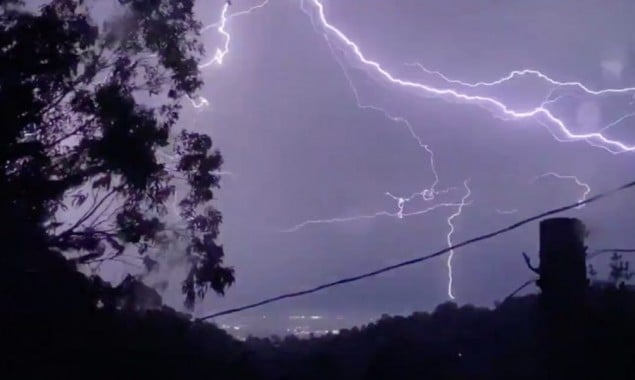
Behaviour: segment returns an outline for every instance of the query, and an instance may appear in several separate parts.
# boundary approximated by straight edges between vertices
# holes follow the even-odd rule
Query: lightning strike
[[[265,7],[269,2],[269,0],[264,0],[264,1],[245,10],[226,15],[230,4],[226,1],[222,9],[219,21],[206,26],[201,29],[201,34],[213,28],[216,28],[217,32],[224,37],[224,43],[222,48],[217,48],[212,58],[206,62],[199,65],[199,69],[205,69],[215,64],[222,65],[224,58],[228,53],[231,40],[231,36],[226,29],[227,20],[249,14],[258,9]],[[190,101],[193,107],[197,109],[209,107],[209,100],[202,96],[198,96],[197,100],[190,98]]]
[[[295,232],[301,229],[310,225],[323,224],[344,223],[342,222],[358,221],[368,219],[373,219],[381,216],[398,217],[399,211],[392,213],[385,211],[380,211],[373,214],[365,215],[360,215],[348,217],[340,217],[325,219],[312,219],[304,221],[289,228],[283,230],[280,232],[287,232],[285,233]]]
[[[193,107],[198,109],[203,108],[209,107],[209,102],[206,98],[202,96],[198,96],[196,99],[192,98],[189,98],[190,101]]]
[[[452,203],[448,202],[446,203],[438,203],[424,209],[410,212],[404,212],[400,209],[394,212],[380,211],[373,214],[352,216],[350,217],[341,217],[326,219],[315,219],[304,221],[296,225],[281,231],[286,233],[295,232],[310,225],[325,224],[330,224],[373,219],[383,216],[397,218],[404,218],[422,215],[443,207],[459,207],[463,203]]]
[[[404,204],[410,202],[419,197],[425,201],[430,201],[434,200],[436,195],[449,192],[454,187],[441,190],[437,190],[436,188],[440,180],[436,167],[434,153],[427,144],[423,143],[422,139],[415,131],[411,123],[405,117],[393,115],[383,108],[378,106],[362,103],[359,93],[347,71],[340,60],[336,57],[335,59],[340,66],[348,83],[350,89],[353,94],[358,108],[364,110],[372,110],[382,114],[387,119],[395,123],[404,125],[408,131],[410,135],[416,142],[419,147],[425,150],[429,157],[429,166],[433,176],[433,181],[430,186],[412,194],[406,197],[396,196],[386,191],[386,195],[398,202],[398,207],[403,211]],[[331,50],[334,56],[334,52]]]
[[[464,181],[464,185],[466,192],[461,201],[458,205],[456,212],[449,216],[447,220],[447,223],[450,228],[446,236],[446,241],[449,247],[453,246],[452,235],[454,234],[455,228],[453,221],[455,218],[461,215],[464,207],[469,204],[467,200],[471,195],[471,190],[468,185],[470,179]],[[446,264],[448,269],[448,286],[447,291],[449,299],[455,299],[453,291],[453,270],[452,263],[454,255],[454,250],[451,250],[449,253]]]
[[[576,133],[566,122],[559,118],[547,107],[556,103],[566,95],[550,98],[554,91],[560,88],[574,88],[587,95],[598,96],[612,94],[625,94],[635,92],[635,87],[599,89],[591,89],[580,82],[572,81],[565,82],[554,79],[538,70],[530,69],[515,70],[498,79],[491,81],[467,82],[450,78],[439,71],[429,70],[419,63],[408,64],[418,67],[427,74],[439,77],[449,85],[460,88],[439,88],[425,83],[401,79],[385,69],[379,62],[367,58],[360,47],[343,32],[327,20],[324,7],[320,0],[301,0],[302,8],[310,17],[316,28],[315,19],[318,22],[333,56],[344,73],[355,99],[358,108],[378,112],[392,122],[404,125],[419,147],[426,150],[434,178],[431,186],[407,196],[396,196],[387,191],[386,194],[396,202],[397,211],[379,211],[373,214],[325,219],[316,219],[306,220],[281,232],[294,232],[312,225],[340,223],[385,217],[402,218],[425,214],[441,207],[456,207],[456,211],[447,218],[449,230],[446,236],[446,243],[451,246],[455,229],[454,220],[462,214],[464,207],[472,203],[468,200],[472,193],[467,180],[463,183],[466,192],[459,203],[438,203],[422,210],[405,212],[406,204],[419,197],[425,201],[433,201],[437,194],[448,192],[454,189],[436,190],[439,180],[434,161],[434,153],[415,131],[411,123],[403,116],[396,116],[379,106],[364,104],[345,66],[334,52],[333,41],[338,42],[338,48],[346,49],[363,68],[393,85],[446,100],[481,106],[491,112],[493,116],[512,120],[531,119],[544,126],[549,133],[559,142],[581,141],[615,154],[634,151],[635,146],[618,140],[609,138],[601,133],[635,115],[635,113],[625,115],[595,132],[585,133]],[[513,109],[503,101],[490,96],[469,94],[462,90],[497,86],[521,77],[534,77],[554,86],[545,100],[538,106],[522,110]],[[215,28],[224,40],[222,47],[217,48],[212,58],[198,67],[202,70],[214,65],[222,65],[224,58],[228,53],[232,36],[226,30],[227,21],[232,18],[248,14],[267,5],[270,0],[266,0],[246,10],[227,15],[228,3],[222,8],[220,20],[203,28],[202,32]],[[577,177],[560,175],[554,172],[549,172],[537,177],[534,181],[547,176],[573,180],[585,190],[580,200],[585,200],[590,191],[589,185],[580,181]],[[452,269],[454,251],[450,251],[447,262],[448,272],[448,296],[454,300]],[[203,96],[190,101],[195,108],[207,107],[209,103]],[[503,215],[517,213],[518,209],[506,210],[497,209],[496,212]],[[310,3],[315,11],[310,13],[304,9],[305,2]]]
[[[405,199],[401,197],[397,197],[388,192],[385,194],[390,197],[397,202],[398,211],[396,216],[400,219],[404,218],[403,217],[403,212],[405,204],[406,199]]]
[[[599,132],[581,133],[575,133],[567,126],[565,122],[557,117],[547,108],[540,106],[522,111],[512,109],[503,102],[491,97],[479,95],[470,95],[451,88],[437,88],[423,83],[400,79],[385,69],[376,61],[367,58],[358,45],[339,29],[333,25],[327,20],[323,4],[318,0],[302,0],[311,2],[316,11],[317,18],[323,29],[327,31],[349,49],[359,63],[390,83],[406,89],[412,89],[432,96],[479,105],[487,106],[501,115],[513,119],[534,119],[540,121],[545,121],[548,128],[554,135],[566,141],[584,141],[593,146],[604,149],[614,154],[635,151],[635,145],[629,145],[621,141],[608,138]],[[633,87],[618,89],[592,90],[578,82],[562,82],[556,81],[534,69],[544,80],[550,80],[556,85],[577,87],[590,94],[595,95],[613,93],[626,93],[635,91]]]
[[[222,65],[224,58],[228,52],[231,39],[231,36],[225,29],[228,17],[227,16],[227,12],[229,5],[228,3],[225,3],[222,9],[220,18],[217,29],[218,33],[222,35],[224,39],[224,43],[222,48],[217,48],[214,55],[212,59],[204,63],[199,65],[199,69],[204,69],[214,64]]]
[[[387,119],[397,124],[401,124],[406,127],[410,135],[416,142],[418,146],[426,151],[429,156],[429,165],[434,178],[433,182],[430,187],[425,188],[406,197],[396,196],[389,192],[385,194],[397,202],[398,211],[397,218],[403,218],[403,212],[405,204],[410,202],[419,197],[424,201],[430,201],[434,200],[436,195],[448,192],[455,189],[454,187],[441,190],[435,189],[439,182],[439,176],[436,167],[434,153],[430,148],[415,131],[411,123],[405,117],[393,115],[383,108],[375,105],[368,104],[364,104],[361,100],[359,93],[343,62],[336,54],[333,46],[325,35],[326,42],[329,47],[332,56],[341,69],[354,96],[357,107],[363,110],[371,110],[380,113]],[[306,9],[302,8],[306,12]]]
[[[583,195],[579,198],[578,202],[583,202],[591,191],[591,187],[586,183],[582,182],[577,176],[571,175],[563,175],[553,172],[548,172],[538,176],[533,179],[532,184],[542,178],[549,177],[554,177],[560,179],[571,180],[575,182],[579,186],[584,189]],[[581,205],[576,208],[581,208],[585,206]]]
[[[635,112],[631,113],[629,113],[625,115],[624,115],[610,123],[605,126],[598,131],[601,132],[602,132],[623,122],[623,121],[632,117],[635,116]]]
[[[408,66],[416,66],[426,73],[432,75],[438,76],[448,83],[455,84],[465,87],[477,88],[480,87],[493,87],[523,76],[532,76],[537,77],[552,85],[559,87],[575,87],[590,95],[623,94],[635,92],[635,87],[617,88],[613,88],[597,90],[592,90],[580,82],[573,81],[567,82],[562,82],[554,79],[538,70],[530,69],[515,70],[504,76],[496,80],[491,81],[467,82],[450,78],[438,71],[429,70],[420,63],[416,62],[405,64]]]
[[[215,64],[222,65],[224,58],[228,53],[231,40],[231,35],[227,32],[226,27],[227,21],[230,19],[245,15],[247,15],[256,10],[265,7],[270,1],[266,0],[245,10],[228,15],[227,14],[229,7],[229,3],[225,3],[221,11],[220,20],[212,24],[206,26],[201,29],[201,33],[203,33],[210,29],[215,28],[219,34],[223,36],[224,40],[223,48],[217,48],[213,57],[208,61],[199,65],[199,69],[204,69]]]
[[[236,12],[230,14],[226,16],[227,20],[242,16],[247,15],[258,9],[265,7],[269,2],[271,0],[264,0],[264,1],[245,10]],[[223,20],[221,17],[221,20],[205,26],[201,29],[201,33],[204,33],[209,30],[213,28],[217,28],[223,24]]]
[[[597,96],[609,94],[623,94],[635,91],[635,87],[615,88],[596,90],[590,89],[580,82],[564,82],[558,81],[539,71],[531,69],[515,70],[499,79],[488,82],[466,82],[450,78],[441,72],[427,69],[420,63],[417,62],[413,63],[407,63],[406,66],[413,66],[417,67],[427,74],[438,76],[446,82],[449,83],[471,88],[486,87],[491,87],[499,85],[518,77],[527,76],[535,76],[554,86],[539,107],[544,108],[548,105],[556,103],[568,95],[560,95],[554,98],[550,98],[555,90],[564,87],[574,87],[582,90],[585,94],[590,95]],[[620,117],[596,131],[600,133],[608,129],[621,123],[625,120],[635,116],[635,112],[631,112]]]

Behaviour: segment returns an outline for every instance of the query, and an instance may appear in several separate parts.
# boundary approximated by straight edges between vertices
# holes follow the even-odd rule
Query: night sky
[[[232,37],[222,63],[204,68],[206,108],[185,107],[182,126],[210,133],[225,159],[222,189],[217,192],[217,205],[224,215],[221,238],[226,250],[226,261],[236,269],[237,281],[224,298],[209,295],[196,311],[200,315],[323,283],[423,255],[447,246],[448,218],[457,213],[468,184],[471,193],[460,213],[453,218],[452,241],[457,242],[496,229],[536,213],[581,199],[587,189],[570,177],[590,186],[591,194],[614,187],[634,178],[635,152],[611,153],[592,140],[563,141],[544,117],[509,118],[485,102],[465,101],[395,85],[358,59],[350,48],[321,23],[314,0],[270,0],[266,6],[227,20],[225,29]],[[496,86],[466,87],[421,70],[414,62],[453,79],[468,82],[493,82],[515,70],[535,69],[560,82],[579,81],[592,90],[635,86],[635,30],[633,24],[635,2],[628,0],[501,1],[497,0],[429,1],[323,1],[325,18],[360,47],[362,53],[396,77],[433,87],[496,99],[517,112],[527,112],[550,98],[547,108],[576,134],[596,132],[619,119],[624,119],[601,132],[608,138],[635,146],[633,92],[593,95],[573,86],[556,86],[534,75],[521,76]],[[321,314],[368,317],[430,309],[449,299],[447,256],[429,262],[301,298],[285,301],[225,319],[267,314]],[[453,262],[453,294],[457,303],[491,306],[532,276],[520,256],[524,250],[537,262],[538,225],[532,224],[502,237],[455,251]],[[568,213],[588,223],[590,248],[635,247],[633,195],[628,192]],[[199,18],[206,24],[218,22],[224,3],[220,1],[199,2]],[[432,187],[437,170],[436,194],[424,200],[420,195],[403,204],[404,216],[433,207],[429,213],[399,218],[399,202],[386,194],[404,198]],[[209,57],[226,42],[216,27],[207,29],[203,37]],[[227,15],[258,5],[258,1],[234,0]],[[167,301],[178,307],[181,302],[176,281]],[[331,223],[315,223],[292,229],[303,221],[336,219]],[[413,132],[434,153],[434,168],[429,154],[413,136]],[[380,215],[356,220],[352,217]]]

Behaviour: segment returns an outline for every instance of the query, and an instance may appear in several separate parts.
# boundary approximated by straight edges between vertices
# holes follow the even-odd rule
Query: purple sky
[[[459,202],[464,194],[463,181],[470,178],[471,201],[453,221],[455,242],[490,231],[543,210],[577,201],[586,190],[570,179],[534,178],[548,172],[575,176],[599,192],[633,179],[634,152],[615,155],[582,141],[559,143],[537,119],[503,120],[499,114],[478,105],[425,95],[390,84],[356,60],[349,50],[330,34],[331,52],[321,25],[302,12],[299,0],[271,0],[265,7],[226,22],[232,41],[222,64],[204,69],[205,86],[200,94],[209,100],[209,108],[186,108],[182,125],[210,133],[225,158],[225,169],[234,175],[225,177],[216,198],[225,218],[221,231],[228,263],[237,269],[237,281],[224,298],[209,296],[197,312],[211,312],[352,275],[444,248],[449,229],[447,219],[458,207],[441,207],[427,214],[402,219],[385,216],[357,221],[310,225],[291,233],[280,232],[306,220],[350,217],[398,210],[397,202],[384,193],[406,196],[431,186],[434,181],[429,154],[419,146],[403,123],[392,121],[376,110],[359,108],[346,76],[357,89],[361,102],[408,119],[414,131],[433,152],[439,179],[438,189],[457,188],[430,201],[414,200],[405,206],[404,213],[418,211],[442,202]],[[327,18],[361,48],[365,55],[400,77],[438,87],[460,88],[405,64],[417,61],[452,78],[473,82],[494,80],[516,69],[535,68],[560,81],[580,81],[592,89],[635,86],[635,36],[632,25],[635,3],[629,0],[503,1],[496,0],[430,1],[323,1]],[[375,315],[426,310],[447,299],[448,275],[446,257],[427,263],[298,299],[281,302],[244,315],[271,313],[357,313]],[[537,260],[537,225],[533,224],[497,239],[458,250],[453,260],[454,294],[459,304],[491,305],[531,276],[520,255],[525,251]],[[635,110],[633,94],[591,96],[570,88],[552,93],[558,100],[550,109],[576,132],[592,132]],[[628,193],[567,214],[582,218],[590,227],[589,247],[634,247],[635,204]],[[538,106],[553,87],[536,77],[524,77],[495,88],[479,88],[470,93],[494,97],[521,111]],[[608,136],[635,145],[634,116],[605,131]],[[200,2],[200,17],[206,24],[218,21],[223,1]],[[203,36],[210,55],[223,44],[223,38],[213,27]],[[228,13],[247,9],[258,1],[235,0]],[[304,8],[315,16],[315,8],[306,0]],[[518,210],[505,216],[496,210]],[[168,301],[179,304],[177,295]]]

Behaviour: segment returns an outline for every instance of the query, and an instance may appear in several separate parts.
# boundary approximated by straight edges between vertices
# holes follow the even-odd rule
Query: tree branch
[[[83,216],[76,221],[76,223],[56,237],[52,240],[59,240],[71,233],[97,211],[102,204],[111,196],[116,193],[116,189],[113,189],[101,199],[98,203],[93,206],[91,206],[90,210],[86,212]]]
[[[522,252],[523,257],[526,264],[529,269],[535,273],[539,275],[540,275],[540,272],[538,268],[533,266],[531,263],[531,261],[527,254],[524,252]]]

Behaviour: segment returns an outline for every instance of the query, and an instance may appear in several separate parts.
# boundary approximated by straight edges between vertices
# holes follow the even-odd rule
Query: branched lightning
[[[347,217],[343,217],[326,219],[315,219],[304,221],[296,225],[281,231],[282,232],[295,232],[309,225],[322,224],[329,224],[347,222],[368,219],[372,219],[383,216],[398,218],[400,217],[403,218],[422,215],[443,207],[457,207],[461,206],[461,203],[453,203],[447,202],[445,203],[438,203],[424,209],[410,212],[403,212],[400,207],[399,210],[394,212],[380,211],[372,214]]]
[[[436,188],[439,182],[439,176],[436,169],[434,153],[427,144],[423,143],[422,139],[415,131],[411,123],[405,117],[393,115],[383,108],[378,106],[362,103],[359,93],[347,71],[340,59],[333,52],[331,44],[329,45],[336,61],[340,66],[347,80],[349,87],[354,95],[355,100],[358,108],[372,110],[380,113],[386,118],[398,124],[404,125],[408,131],[410,135],[416,142],[420,148],[424,149],[429,156],[430,169],[432,172],[434,179],[430,187],[424,189],[419,192],[414,193],[407,197],[397,197],[388,192],[386,194],[397,201],[408,202],[419,196],[424,200],[428,201],[433,200],[435,195],[441,192],[447,192],[447,190],[437,191]]]
[[[458,206],[456,212],[449,216],[447,220],[447,223],[449,227],[449,231],[446,236],[446,240],[449,248],[453,246],[452,235],[454,234],[455,228],[453,221],[455,218],[461,215],[464,207],[469,204],[467,201],[471,194],[471,190],[468,186],[469,180],[464,181],[464,185],[466,192]],[[448,269],[448,288],[447,290],[449,298],[455,299],[453,292],[453,271],[452,262],[454,255],[454,250],[450,250],[449,253],[446,264]]]
[[[199,65],[199,69],[204,69],[214,64],[221,65],[225,56],[228,52],[231,39],[231,36],[225,29],[228,17],[227,16],[227,11],[229,7],[229,3],[225,3],[222,9],[220,18],[217,29],[218,33],[222,35],[224,39],[224,43],[222,48],[217,48],[212,58],[206,62]]]
[[[555,90],[565,87],[573,87],[581,90],[584,94],[596,96],[612,94],[623,94],[635,92],[635,87],[613,88],[594,90],[589,88],[582,83],[574,81],[566,82],[559,81],[537,70],[531,69],[515,70],[500,78],[492,81],[468,82],[450,78],[441,72],[428,69],[418,62],[406,63],[407,66],[414,66],[420,69],[425,73],[436,76],[448,83],[470,88],[487,87],[492,87],[500,85],[519,77],[528,76],[533,76],[541,79],[554,86],[539,107],[544,109],[548,105],[556,103],[567,95],[560,95],[552,99],[551,96]],[[596,132],[601,133],[621,123],[625,120],[635,116],[635,111],[624,115],[609,123]]]
[[[214,23],[207,25],[201,29],[201,34],[213,28],[223,37],[224,42],[221,48],[217,48],[212,58],[199,65],[199,69],[206,69],[214,65],[222,65],[225,57],[228,53],[231,40],[231,36],[226,29],[226,25],[228,20],[245,15],[247,15],[256,10],[265,7],[269,2],[269,0],[264,0],[264,1],[245,10],[233,13],[228,15],[229,3],[225,3],[221,11],[220,20]],[[209,105],[209,100],[202,96],[199,96],[195,99],[190,98],[190,101],[193,107],[198,109],[210,106]]]
[[[430,201],[434,200],[436,195],[449,192],[455,188],[451,188],[440,190],[435,189],[439,182],[439,178],[434,159],[434,153],[430,148],[415,131],[411,123],[404,116],[396,116],[390,113],[384,108],[374,105],[363,103],[357,89],[344,64],[335,52],[333,46],[330,42],[326,33],[324,36],[331,52],[331,54],[340,67],[347,81],[349,87],[354,96],[357,107],[363,110],[371,110],[379,113],[387,119],[397,124],[401,124],[408,130],[409,134],[415,141],[419,147],[426,151],[429,158],[430,167],[434,178],[432,183],[429,187],[425,188],[406,197],[393,195],[392,193],[386,191],[386,195],[393,199],[396,203],[397,211],[390,212],[385,210],[376,212],[372,214],[347,217],[341,217],[325,219],[312,219],[304,221],[283,231],[286,232],[295,232],[310,225],[321,224],[328,224],[348,222],[372,219],[383,216],[401,219],[407,217],[425,214],[442,207],[457,207],[460,211],[466,203],[464,198],[460,203],[439,203],[418,211],[404,212],[405,205],[419,197],[425,201]],[[450,218],[448,224],[453,228]]]
[[[224,58],[228,53],[231,40],[231,36],[226,29],[227,20],[241,16],[247,15],[256,10],[265,7],[269,2],[269,0],[264,0],[264,1],[245,10],[233,13],[228,15],[229,3],[225,3],[222,9],[219,21],[206,26],[201,29],[201,33],[203,33],[210,29],[215,28],[219,34],[223,36],[224,42],[222,48],[217,48],[212,58],[206,62],[199,65],[199,69],[204,69],[215,64],[222,65]]]
[[[532,182],[535,182],[542,178],[549,177],[554,177],[560,179],[571,180],[575,182],[576,184],[584,189],[583,193],[577,202],[581,202],[585,201],[588,195],[591,191],[590,185],[586,183],[581,181],[577,176],[571,175],[563,175],[553,172],[548,172],[535,177]],[[585,206],[581,205],[577,208],[581,208]]]
[[[454,220],[461,215],[465,206],[472,204],[468,200],[472,194],[467,180],[463,184],[466,191],[460,202],[438,203],[417,211],[408,210],[407,204],[419,198],[426,202],[435,200],[438,194],[450,192],[456,188],[437,190],[439,182],[434,153],[416,132],[409,120],[402,116],[393,114],[382,107],[362,102],[361,97],[342,58],[335,52],[335,48],[342,51],[368,73],[391,85],[418,93],[440,98],[444,100],[480,106],[491,112],[493,116],[510,120],[531,119],[542,125],[558,142],[582,141],[614,154],[635,151],[635,145],[605,136],[604,131],[634,116],[635,112],[623,116],[596,131],[587,133],[575,132],[575,128],[556,115],[550,107],[567,95],[552,97],[557,89],[573,89],[590,96],[629,94],[635,93],[635,87],[599,89],[593,89],[577,81],[559,81],[538,70],[532,69],[515,70],[497,80],[469,82],[451,78],[439,71],[430,70],[419,63],[407,64],[420,68],[424,73],[441,79],[446,87],[437,87],[427,83],[402,79],[387,70],[377,61],[368,58],[359,45],[353,41],[341,30],[328,21],[321,0],[300,0],[304,11],[309,15],[313,23],[323,34],[333,57],[342,70],[355,99],[358,108],[378,112],[390,121],[404,126],[421,149],[425,150],[433,177],[432,185],[406,196],[393,195],[389,192],[384,193],[396,202],[396,210],[384,210],[369,214],[325,219],[309,219],[287,229],[282,232],[294,232],[311,225],[341,223],[385,217],[402,218],[425,214],[442,207],[455,207],[456,211],[447,218],[449,230],[446,236],[447,245],[452,247],[452,238],[455,231]],[[536,78],[551,86],[551,90],[542,103],[522,110],[512,108],[505,100],[476,93],[479,88],[499,86],[522,77]],[[231,36],[226,27],[229,19],[248,14],[267,5],[270,0],[265,0],[251,8],[228,15],[228,4],[224,4],[218,21],[203,28],[202,32],[215,29],[224,41],[211,58],[200,65],[199,69],[206,69],[214,65],[222,65],[230,47]],[[589,186],[574,176],[564,176],[551,171],[535,178],[534,182],[540,178],[548,176],[575,181],[585,191],[579,201],[584,201],[591,190]],[[450,251],[447,262],[448,272],[448,296],[454,300],[452,265],[454,251]],[[208,107],[209,101],[202,96],[191,100],[194,108]],[[503,215],[517,213],[518,209],[502,210],[495,211]],[[305,3],[310,4],[311,10],[305,8]]]
[[[440,180],[436,166],[434,153],[429,146],[423,142],[421,137],[417,134],[409,120],[402,116],[397,116],[393,115],[383,108],[375,105],[365,104],[362,102],[358,91],[352,79],[341,61],[332,50],[332,46],[329,44],[334,57],[336,61],[340,66],[355,99],[357,107],[361,109],[372,110],[381,113],[387,119],[395,123],[404,125],[408,131],[410,135],[416,142],[419,147],[426,151],[429,157],[429,166],[433,176],[433,181],[430,186],[419,191],[413,193],[408,196],[396,196],[389,192],[385,194],[397,202],[400,211],[397,216],[403,218],[403,209],[406,204],[420,197],[425,201],[430,201],[434,200],[436,195],[446,193],[456,188],[453,187],[439,190],[436,188]]]
[[[247,15],[256,10],[265,7],[269,2],[269,0],[264,0],[264,1],[245,10],[232,13],[226,16],[226,20],[221,16],[221,20],[205,26],[201,29],[201,33],[203,33],[210,29],[219,27],[227,20],[242,16]],[[226,4],[226,8],[227,6],[229,4]]]
[[[588,133],[576,133],[561,119],[556,116],[547,106],[558,101],[562,96],[551,100],[551,96],[555,88],[574,87],[589,95],[622,94],[635,92],[635,87],[595,90],[590,88],[579,82],[564,82],[558,81],[537,70],[517,70],[496,81],[469,83],[451,79],[439,72],[432,72],[419,65],[423,69],[431,74],[436,74],[450,84],[458,84],[464,87],[475,88],[482,86],[494,86],[499,85],[516,77],[531,75],[545,81],[554,87],[544,102],[536,107],[523,110],[515,110],[504,102],[493,97],[466,93],[459,89],[449,88],[438,88],[428,84],[401,79],[385,69],[378,62],[368,58],[362,51],[360,47],[343,32],[328,21],[326,17],[324,7],[320,0],[305,0],[312,4],[316,16],[311,19],[317,19],[324,32],[328,37],[332,37],[341,44],[342,49],[346,48],[356,62],[367,70],[391,84],[448,100],[459,101],[486,107],[498,117],[502,116],[511,119],[533,119],[545,126],[555,139],[562,142],[579,140],[584,141],[593,146],[604,149],[614,154],[635,150],[635,145],[630,145],[624,142],[606,137],[601,131]],[[448,295],[453,299],[452,286],[452,264],[450,255],[448,266],[450,277],[448,288]],[[405,198],[392,196],[398,203],[398,216],[402,215]],[[458,211],[449,218],[450,230],[447,237],[450,241],[454,229],[451,221],[462,211]],[[611,125],[617,124],[629,116],[627,115],[617,120]],[[392,116],[382,109],[377,109],[385,113],[388,117]],[[575,183],[582,184],[577,178]],[[359,104],[359,96],[355,94]],[[589,193],[585,190],[584,197]]]
[[[480,95],[471,95],[452,88],[438,88],[424,83],[401,79],[383,68],[377,61],[367,58],[358,45],[354,42],[343,32],[327,20],[323,4],[318,0],[306,0],[312,4],[316,11],[317,19],[324,30],[337,39],[342,45],[347,47],[359,63],[380,77],[392,84],[407,89],[411,89],[432,96],[489,107],[500,115],[513,119],[534,119],[544,122],[554,135],[568,141],[585,141],[591,145],[604,149],[614,154],[635,150],[635,145],[630,145],[621,141],[608,138],[599,132],[581,133],[576,133],[571,130],[564,121],[555,116],[550,110],[543,106],[536,107],[521,111],[513,109],[503,102],[492,97]],[[631,87],[620,89],[592,90],[578,82],[562,82],[556,81],[536,70],[522,70],[518,73],[525,72],[529,74],[537,75],[555,85],[562,86],[574,86],[592,95],[598,95],[612,93],[627,93],[634,92],[635,88]],[[510,74],[500,80],[492,82],[482,82],[484,86],[490,83],[495,84],[512,78],[520,74]],[[475,85],[479,83],[471,83]]]
[[[635,116],[635,112],[633,112],[624,115],[610,123],[609,123],[600,129],[599,132],[602,132],[621,123],[625,120]]]
[[[452,237],[455,228],[453,220],[461,214],[465,205],[469,204],[467,200],[471,194],[467,181],[463,184],[467,192],[459,203],[441,203],[416,212],[408,213],[404,213],[405,204],[419,197],[425,201],[432,201],[437,194],[448,192],[455,188],[450,188],[442,190],[436,190],[439,180],[439,176],[435,166],[434,153],[429,147],[415,131],[412,125],[405,117],[393,115],[383,108],[378,106],[363,103],[356,87],[345,66],[335,53],[333,46],[325,34],[327,43],[331,51],[331,53],[342,70],[355,99],[358,108],[372,110],[381,113],[384,117],[393,122],[404,125],[407,129],[410,135],[417,143],[419,147],[423,149],[428,153],[430,162],[430,167],[434,177],[433,182],[430,187],[414,193],[406,197],[394,195],[389,192],[385,193],[397,202],[397,211],[393,212],[381,211],[375,214],[352,217],[314,220],[309,220],[301,223],[286,231],[293,232],[309,224],[347,222],[351,221],[374,218],[380,216],[389,216],[401,219],[407,216],[417,215],[425,213],[441,207],[456,207],[457,211],[448,217],[447,221],[449,229],[446,239],[449,246],[452,246]],[[452,269],[453,251],[451,251],[447,261],[449,282],[448,283],[448,295],[451,299],[455,298],[453,292],[453,279]]]
[[[355,221],[361,220],[372,219],[382,216],[397,217],[402,210],[395,212],[380,211],[372,214],[364,215],[359,215],[348,217],[342,217],[323,219],[312,219],[304,221],[293,226],[289,228],[283,230],[280,232],[295,232],[305,227],[310,225],[323,224],[329,224],[346,222]]]
[[[367,104],[363,103],[357,89],[344,64],[335,52],[333,46],[325,35],[326,40],[331,52],[331,54],[340,67],[347,81],[349,87],[354,96],[356,104],[359,109],[376,111],[392,122],[405,126],[411,136],[416,142],[419,147],[425,150],[429,157],[429,166],[434,178],[432,183],[429,187],[425,188],[406,197],[393,195],[392,193],[386,191],[386,195],[396,201],[399,210],[396,216],[401,219],[403,215],[404,206],[408,203],[419,197],[425,201],[430,201],[434,200],[436,195],[448,192],[455,189],[454,187],[438,190],[436,188],[439,182],[439,176],[436,168],[434,152],[430,148],[415,131],[409,120],[402,116],[397,116],[393,115],[383,108],[375,105]]]
[[[623,94],[635,92],[635,87],[618,88],[614,88],[595,90],[590,89],[582,83],[574,81],[566,82],[559,81],[554,79],[538,70],[530,69],[515,70],[500,78],[492,81],[468,82],[449,78],[444,74],[438,71],[429,70],[420,63],[415,62],[413,63],[407,63],[408,66],[416,66],[426,73],[432,75],[438,76],[448,83],[462,85],[460,86],[473,88],[484,87],[492,87],[502,84],[518,77],[527,76],[534,76],[539,78],[550,84],[559,87],[575,87],[590,95]]]

